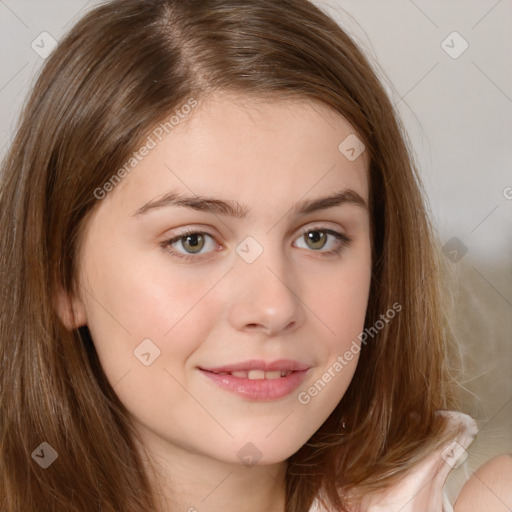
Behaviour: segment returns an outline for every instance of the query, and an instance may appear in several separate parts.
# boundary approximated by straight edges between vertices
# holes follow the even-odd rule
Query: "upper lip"
[[[293,360],[285,359],[282,359],[269,362],[262,360],[252,360],[215,367],[200,367],[200,369],[214,373],[227,372],[256,370],[257,369],[265,371],[302,371],[311,368],[307,365]]]

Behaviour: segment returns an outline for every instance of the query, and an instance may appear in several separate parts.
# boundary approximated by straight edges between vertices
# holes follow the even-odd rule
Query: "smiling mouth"
[[[284,360],[269,362],[258,360],[254,360],[212,368],[197,368],[211,383],[220,388],[247,400],[260,401],[266,402],[285,398],[295,391],[304,381],[311,367],[296,361]]]
[[[291,370],[281,370],[269,371],[254,369],[255,370],[241,371],[235,371],[229,372],[225,371],[219,372],[210,372],[219,375],[231,375],[231,376],[243,379],[256,380],[266,379],[272,380],[281,378],[289,375],[294,372]]]

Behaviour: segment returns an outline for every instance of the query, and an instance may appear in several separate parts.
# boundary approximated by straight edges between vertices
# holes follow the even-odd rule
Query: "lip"
[[[253,360],[216,367],[207,368],[199,367],[199,371],[220,388],[249,400],[262,401],[268,401],[277,400],[289,395],[301,385],[305,378],[310,366],[291,360],[282,359],[270,362],[261,360]],[[220,372],[251,371],[249,370],[279,371],[287,371],[291,374],[275,379],[251,379],[225,374],[219,375]]]
[[[269,362],[262,360],[252,360],[216,367],[200,367],[200,369],[214,373],[240,371],[248,371],[258,369],[266,371],[275,371],[279,370],[284,371],[301,371],[309,369],[309,366],[294,360],[286,359],[282,359]]]

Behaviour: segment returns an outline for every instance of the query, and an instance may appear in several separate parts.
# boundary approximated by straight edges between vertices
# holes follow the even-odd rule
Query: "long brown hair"
[[[87,327],[67,330],[57,315],[54,301],[59,289],[75,294],[80,238],[89,216],[98,202],[94,191],[103,186],[140,145],[151,129],[191,98],[201,99],[217,89],[265,99],[298,98],[322,102],[343,115],[353,125],[370,156],[370,204],[372,216],[372,280],[365,326],[370,327],[397,301],[403,310],[364,345],[353,380],[338,406],[312,438],[287,461],[286,512],[306,512],[321,489],[334,510],[345,510],[349,494],[383,489],[448,437],[445,418],[435,412],[453,405],[446,360],[447,332],[441,307],[437,256],[419,179],[392,106],[369,63],[347,34],[330,18],[307,0],[116,0],[97,7],[79,21],[48,58],[22,114],[19,129],[3,165],[0,198],[1,253],[0,266],[0,509],[11,512],[53,511],[78,512],[106,511],[143,512],[156,509],[156,499],[138,452],[128,414],[101,370]],[[31,455],[45,441],[59,454],[55,462],[44,471]]]

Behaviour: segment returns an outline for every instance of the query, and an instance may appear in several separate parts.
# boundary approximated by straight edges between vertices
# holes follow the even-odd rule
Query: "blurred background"
[[[353,37],[373,63],[401,117],[422,177],[452,293],[450,297],[452,322],[464,360],[463,384],[467,390],[462,409],[478,420],[479,436],[471,447],[468,462],[473,469],[497,453],[512,453],[512,82],[512,0],[315,0],[316,4],[335,18]],[[20,109],[39,68],[56,43],[75,21],[99,2],[79,0],[0,0],[0,40],[3,49],[0,56],[0,157],[9,145]]]

